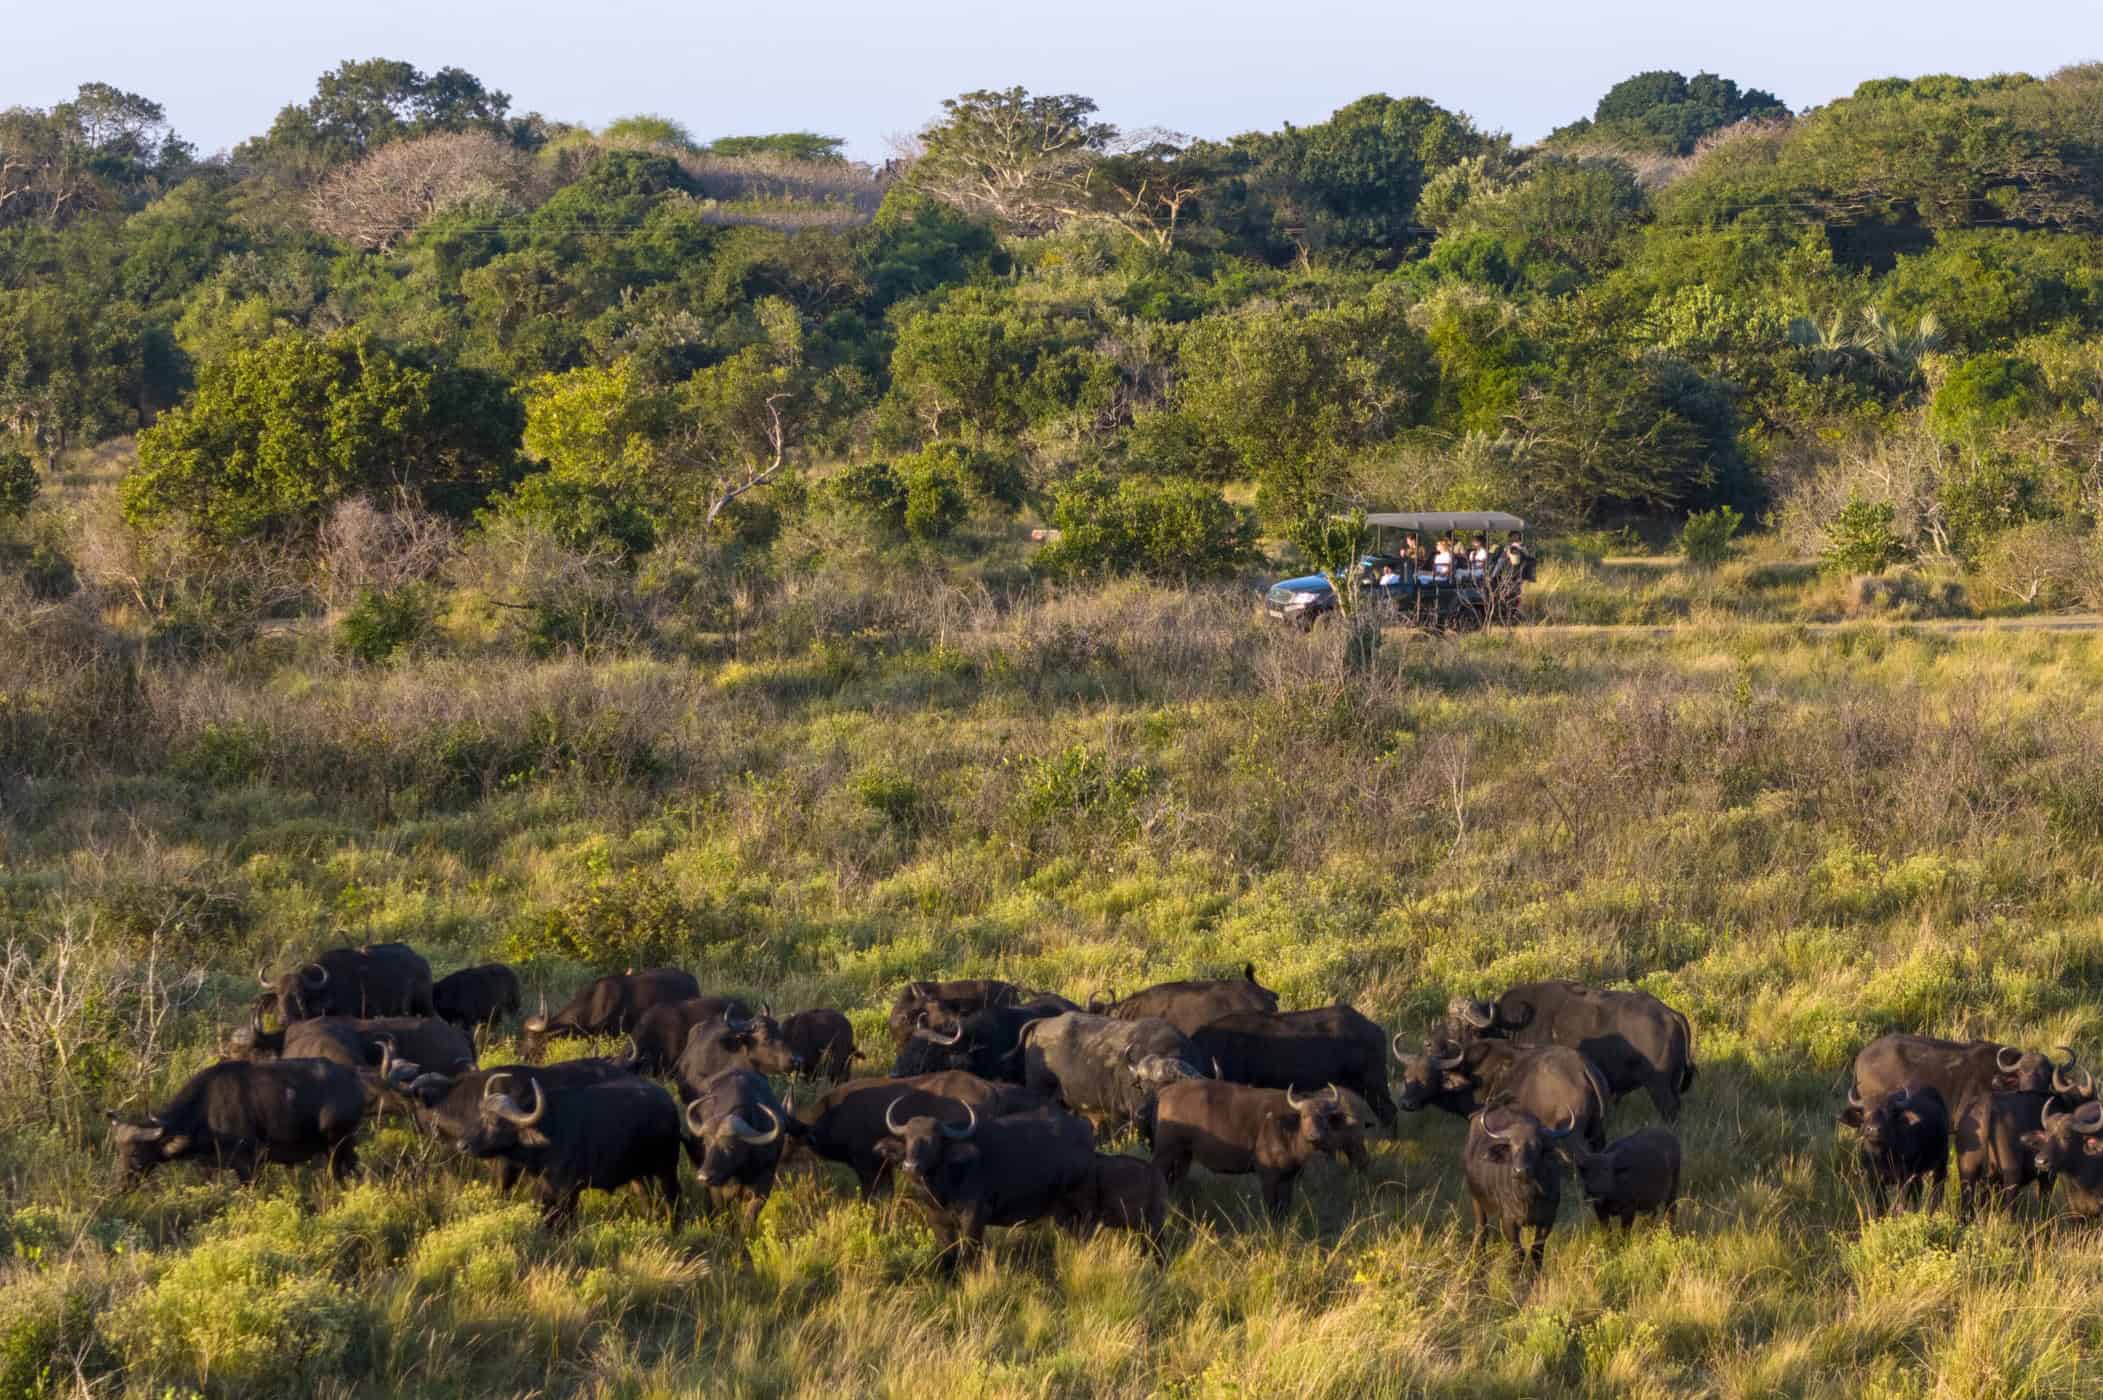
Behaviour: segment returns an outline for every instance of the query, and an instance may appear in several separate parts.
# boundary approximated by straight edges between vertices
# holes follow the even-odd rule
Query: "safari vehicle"
[[[1503,512],[1394,512],[1367,515],[1364,521],[1373,538],[1373,548],[1360,556],[1357,566],[1359,595],[1362,605],[1426,630],[1469,630],[1493,623],[1518,621],[1524,584],[1533,576],[1533,556],[1521,547],[1515,560],[1505,549],[1511,536],[1525,531],[1523,519]],[[1336,609],[1338,600],[1327,576],[1317,574],[1279,581],[1266,592],[1266,613],[1274,619],[1307,631]],[[1480,568],[1460,558],[1444,569],[1433,565],[1432,541],[1441,535],[1467,536],[1483,533],[1492,545],[1489,566]],[[1420,547],[1415,564],[1405,558],[1406,541],[1414,535]],[[1380,580],[1392,574],[1396,581],[1384,584]]]

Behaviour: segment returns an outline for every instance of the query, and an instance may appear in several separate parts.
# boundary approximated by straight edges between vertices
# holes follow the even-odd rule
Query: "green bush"
[[[337,643],[342,653],[365,663],[377,663],[414,644],[430,631],[436,611],[429,589],[416,583],[386,590],[365,589],[337,625]]]
[[[1034,821],[1122,814],[1152,787],[1155,775],[1145,765],[1123,766],[1086,744],[1080,744],[1033,761],[1024,775],[1021,798],[1027,815]]]
[[[948,538],[968,515],[973,481],[964,451],[945,445],[939,445],[891,462],[872,462],[853,465],[832,478],[827,487],[832,499],[869,526],[888,535],[930,542]]]
[[[1053,521],[1061,536],[1037,556],[1037,567],[1054,576],[1139,573],[1175,581],[1230,576],[1254,561],[1257,524],[1253,512],[1224,500],[1215,489],[1198,482],[1133,478],[1113,484],[1097,473],[1074,477],[1054,498]]]
[[[554,907],[523,919],[506,940],[508,959],[529,964],[555,957],[607,971],[677,962],[694,949],[698,931],[695,910],[687,903],[663,868],[653,866],[608,873],[603,867],[587,882],[574,888]]]
[[[18,518],[27,512],[40,490],[40,478],[32,461],[26,454],[12,451],[0,451],[0,518]]]
[[[1728,561],[1734,551],[1734,539],[1743,522],[1742,514],[1727,504],[1711,510],[1689,514],[1681,533],[1681,552],[1689,563],[1701,567],[1714,567]]]
[[[1874,575],[1910,557],[1912,551],[1894,528],[1895,510],[1890,504],[1866,501],[1852,496],[1825,528],[1826,541],[1820,556],[1824,567],[1831,572],[1859,575]]]

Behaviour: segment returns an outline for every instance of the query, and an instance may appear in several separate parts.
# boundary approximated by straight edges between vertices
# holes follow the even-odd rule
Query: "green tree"
[[[922,149],[906,177],[912,186],[945,203],[1017,234],[1047,232],[1086,208],[1089,168],[1118,135],[1115,126],[1095,120],[1096,103],[1076,94],[1033,95],[1020,86],[1002,90],[978,90],[944,101],[942,117],[921,132]]]
[[[1052,575],[1141,574],[1178,581],[1231,576],[1255,559],[1256,522],[1252,512],[1224,500],[1215,490],[1198,482],[1129,477],[1114,484],[1097,473],[1081,473],[1054,493],[1052,519],[1061,536],[1037,555],[1037,567]]]
[[[1599,100],[1591,119],[1560,130],[1556,136],[1583,135],[1681,155],[1691,153],[1701,137],[1749,118],[1786,118],[1790,111],[1776,96],[1760,89],[1740,89],[1736,82],[1704,71],[1689,79],[1674,70],[1651,70],[1620,81]]]
[[[285,178],[307,182],[388,142],[431,133],[479,130],[515,138],[521,135],[506,120],[511,99],[461,68],[447,67],[428,74],[403,60],[377,59],[344,62],[318,78],[315,94],[307,103],[283,107],[265,135],[243,144],[235,153],[237,162],[264,167]]]
[[[807,131],[796,131],[760,135],[728,136],[715,139],[702,148],[710,155],[737,158],[769,156],[798,161],[822,163],[845,163],[841,149],[846,139]]]

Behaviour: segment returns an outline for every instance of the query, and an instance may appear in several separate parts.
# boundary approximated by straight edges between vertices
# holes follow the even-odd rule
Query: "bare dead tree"
[[[440,134],[386,144],[356,163],[327,177],[308,198],[308,217],[315,230],[362,248],[384,252],[447,208],[477,199],[507,202],[515,200],[528,183],[530,171],[524,155],[508,143],[482,131]]]
[[[785,459],[785,431],[779,404],[792,396],[785,391],[766,396],[763,406],[769,420],[764,432],[772,454],[764,466],[748,464],[742,468],[733,468],[718,476],[705,520],[711,524],[730,503],[750,491],[773,481],[783,467]],[[722,459],[717,457],[719,472],[723,467]]]

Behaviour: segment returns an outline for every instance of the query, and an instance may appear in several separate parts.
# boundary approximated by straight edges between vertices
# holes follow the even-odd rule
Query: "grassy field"
[[[1961,1232],[1950,1217],[1866,1221],[1832,1123],[1835,1077],[1861,1042],[1898,1026],[2103,1050],[2094,1006],[2103,978],[2103,640],[2083,634],[1754,629],[1695,607],[1665,636],[1534,633],[1436,642],[1397,634],[1357,665],[1332,629],[1303,638],[1260,626],[1247,593],[1112,586],[1014,601],[942,581],[911,597],[793,584],[760,631],[689,653],[614,645],[533,660],[459,629],[383,667],[344,661],[319,633],[272,634],[197,656],[148,644],[111,607],[13,597],[0,612],[0,909],[0,1394],[244,1394],[2079,1395],[2103,1386],[2103,1254],[2092,1231],[2025,1211]],[[181,1166],[119,1196],[101,1143],[103,1109],[140,1110],[211,1059],[246,1010],[255,971],[326,943],[400,937],[448,967],[505,956],[558,998],[595,968],[676,960],[714,990],[848,1009],[875,1055],[889,994],[908,976],[998,974],[1079,997],[1253,963],[1293,1008],[1343,999],[1413,1039],[1450,996],[1550,974],[1646,988],[1692,1016],[1701,1074],[1679,1128],[1689,1154],[1680,1233],[1603,1234],[1569,1202],[1540,1279],[1467,1249],[1458,1119],[1409,1116],[1364,1177],[1318,1165],[1289,1227],[1263,1223],[1251,1181],[1199,1176],[1178,1200],[1166,1269],[1125,1241],[997,1232],[989,1263],[947,1284],[911,1211],[856,1203],[843,1174],[791,1180],[748,1239],[705,1221],[669,1233],[630,1197],[589,1196],[580,1228],[560,1238],[400,1125],[374,1131],[359,1184],[273,1168],[252,1191]],[[1560,590],[1716,589],[1712,581],[1615,582],[1600,565],[1562,565]],[[1616,1130],[1651,1120],[1640,1097],[1618,1108]]]

